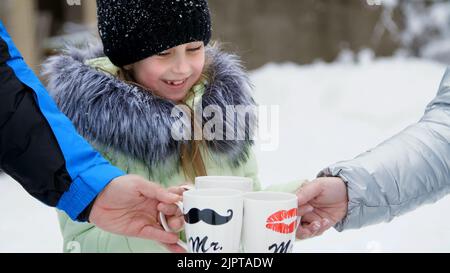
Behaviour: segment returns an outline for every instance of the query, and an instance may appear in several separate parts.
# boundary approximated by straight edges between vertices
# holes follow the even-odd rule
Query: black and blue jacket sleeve
[[[0,168],[21,184],[27,192],[47,205],[56,207],[64,211],[74,220],[80,220],[79,216],[92,203],[95,198],[111,180],[124,174],[121,170],[111,165],[92,148],[76,131],[69,119],[60,112],[44,87],[31,69],[27,66],[1,21],[0,23]]]

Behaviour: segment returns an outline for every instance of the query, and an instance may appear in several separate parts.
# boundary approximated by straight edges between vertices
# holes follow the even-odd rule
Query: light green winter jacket
[[[171,111],[174,105],[169,101],[153,96],[150,92],[120,80],[115,76],[118,70],[104,55],[101,47],[97,46],[83,49],[70,48],[66,51],[71,55],[61,55],[48,58],[43,67],[48,80],[48,89],[62,111],[72,120],[79,132],[97,148],[101,154],[113,164],[130,174],[136,174],[167,187],[175,186],[189,182],[184,173],[179,162],[179,143],[173,140],[169,133],[172,122]],[[186,103],[195,109],[200,106],[217,105],[255,105],[251,95],[247,76],[241,66],[236,56],[224,53],[209,46],[206,52],[208,58],[212,61],[207,73],[207,79],[194,86],[190,92]],[[73,222],[63,211],[58,211],[59,222],[64,241],[64,252],[168,252],[165,248],[154,241],[117,235],[106,232],[88,223]],[[248,139],[235,141],[221,140],[206,141],[201,147],[201,154],[208,175],[221,176],[242,176],[252,178],[255,190],[261,190],[256,159],[252,150],[252,141]],[[295,181],[287,184],[273,186],[268,190],[294,192],[303,181]]]

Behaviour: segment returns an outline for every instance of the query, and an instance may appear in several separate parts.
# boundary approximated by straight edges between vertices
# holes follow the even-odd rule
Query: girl
[[[229,175],[253,178],[255,191],[260,189],[255,158],[251,150],[252,142],[248,134],[252,130],[250,122],[235,126],[223,116],[225,131],[216,130],[216,137],[212,139],[197,139],[192,136],[177,141],[173,136],[173,124],[180,119],[172,114],[175,106],[182,105],[192,112],[200,107],[216,106],[225,111],[226,106],[256,106],[250,92],[248,78],[236,57],[222,52],[215,46],[208,46],[211,35],[210,15],[206,0],[97,0],[99,32],[104,46],[90,46],[84,49],[68,48],[65,55],[51,57],[44,65],[44,74],[48,79],[48,88],[62,111],[72,120],[79,132],[95,146],[110,161],[127,172],[137,174],[168,187],[179,186],[187,181],[191,183],[196,176],[211,175]],[[58,212],[66,252],[76,242],[82,252],[167,252],[166,248],[156,242],[110,234],[90,224],[74,222],[63,212]],[[245,130],[245,140],[225,140],[226,129]],[[191,118],[188,125],[192,128],[202,127],[209,119],[198,120]],[[286,189],[294,192],[300,183],[296,182]]]

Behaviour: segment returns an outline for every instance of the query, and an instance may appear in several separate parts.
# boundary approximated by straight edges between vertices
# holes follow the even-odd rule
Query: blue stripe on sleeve
[[[20,81],[34,91],[39,108],[51,127],[60,147],[66,162],[66,168],[73,181],[68,191],[63,194],[57,206],[59,209],[63,210],[74,220],[83,210],[110,181],[115,178],[124,174],[121,170],[111,165],[78,134],[70,120],[62,113],[59,110],[45,88],[33,72],[27,65],[3,25],[0,20],[0,33],[1,37],[8,45],[10,57],[6,64],[13,70]]]

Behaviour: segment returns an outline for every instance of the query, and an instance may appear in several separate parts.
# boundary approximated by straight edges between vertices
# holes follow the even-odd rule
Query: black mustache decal
[[[227,209],[228,216],[222,216],[213,210],[211,209],[206,209],[200,210],[197,208],[191,208],[188,212],[187,214],[184,214],[184,218],[186,223],[190,224],[194,224],[200,222],[198,221],[202,221],[210,225],[221,225],[225,224],[231,220],[233,216],[233,210],[229,209],[228,211]]]

